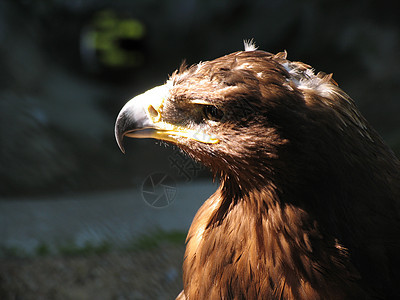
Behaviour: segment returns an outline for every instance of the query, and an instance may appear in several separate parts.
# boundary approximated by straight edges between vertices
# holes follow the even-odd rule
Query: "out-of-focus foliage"
[[[116,12],[109,10],[103,10],[96,13],[88,26],[83,31],[81,35],[81,54],[87,64],[90,60],[94,60],[93,63],[97,62],[103,65],[118,68],[123,68],[136,67],[143,64],[143,53],[136,49],[135,44],[144,38],[145,34],[145,27],[140,21],[133,18],[121,18],[114,13]]]

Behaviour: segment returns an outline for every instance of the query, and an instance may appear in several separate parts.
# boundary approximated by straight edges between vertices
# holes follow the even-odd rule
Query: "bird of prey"
[[[159,139],[176,145],[189,155],[209,168],[220,183],[219,189],[199,208],[187,236],[183,272],[184,289],[177,299],[398,299],[400,282],[400,163],[388,146],[362,116],[352,100],[336,83],[331,76],[321,72],[316,74],[309,65],[288,60],[285,52],[274,54],[258,50],[251,44],[245,44],[245,50],[177,70],[163,85],[154,88],[130,100],[120,111],[115,127],[116,140],[123,152],[123,137]]]

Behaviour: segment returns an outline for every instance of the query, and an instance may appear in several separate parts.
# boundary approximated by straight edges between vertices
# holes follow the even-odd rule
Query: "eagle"
[[[305,63],[288,60],[286,51],[274,54],[259,50],[251,43],[247,43],[244,50],[190,66],[182,66],[169,77],[165,84],[153,88],[127,102],[118,115],[115,126],[116,141],[123,152],[123,137],[158,139],[176,145],[184,152],[209,168],[220,184],[217,190],[199,209],[188,232],[183,267],[183,290],[176,299],[395,299],[400,295],[400,162],[378,134],[368,123],[356,107],[352,99],[339,87],[330,74],[318,72]]]

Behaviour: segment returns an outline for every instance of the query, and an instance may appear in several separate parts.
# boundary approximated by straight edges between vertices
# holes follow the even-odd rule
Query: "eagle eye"
[[[204,116],[208,119],[214,121],[219,121],[223,118],[224,114],[222,110],[218,109],[216,106],[212,105],[204,105],[203,110]]]

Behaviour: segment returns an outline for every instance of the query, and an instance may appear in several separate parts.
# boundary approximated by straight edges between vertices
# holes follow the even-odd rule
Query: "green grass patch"
[[[182,231],[164,231],[159,229],[149,233],[147,233],[135,238],[131,241],[120,247],[114,245],[107,241],[103,241],[100,243],[87,242],[83,245],[77,245],[75,241],[65,241],[60,244],[52,245],[40,242],[32,252],[27,253],[25,250],[18,247],[12,247],[0,246],[0,258],[18,258],[45,257],[54,255],[69,256],[85,256],[106,254],[114,250],[119,251],[147,251],[159,248],[166,244],[173,245],[184,245],[186,237],[186,232]]]
[[[36,247],[35,252],[35,254],[38,256],[46,256],[51,254],[51,251],[49,246],[43,242],[42,242]]]
[[[141,251],[152,250],[158,248],[164,244],[180,245],[184,245],[186,237],[186,232],[180,231],[171,231],[167,232],[162,230],[158,230],[151,233],[143,235],[136,239],[128,249],[129,250],[137,251]]]

